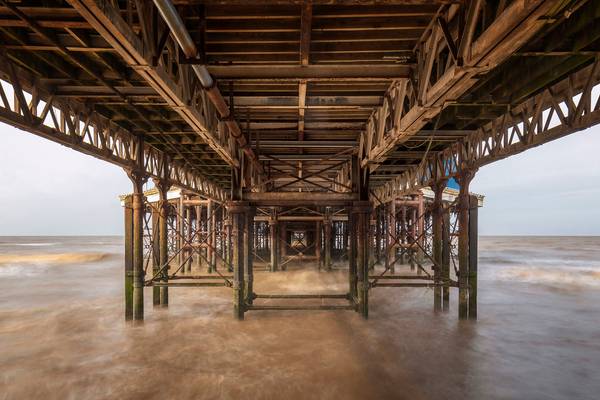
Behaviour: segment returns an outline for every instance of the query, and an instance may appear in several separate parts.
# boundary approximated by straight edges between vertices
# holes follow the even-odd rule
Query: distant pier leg
[[[245,216],[244,243],[244,304],[252,304],[253,300],[253,259],[254,227],[255,229],[254,218],[255,211],[254,207],[247,207]]]
[[[331,258],[332,236],[331,237],[332,229],[332,221],[330,215],[330,211],[328,207],[324,221],[324,241],[325,251],[324,268],[329,271],[332,267]]]
[[[160,210],[158,202],[151,209],[151,217],[152,235],[151,239],[152,251],[152,277],[159,273],[160,267],[160,232],[159,234],[160,226],[159,227],[160,219]],[[152,290],[153,306],[160,306],[160,288],[157,286],[152,286]]]
[[[434,311],[442,311],[442,288],[439,284],[442,282],[443,246],[443,208],[442,197],[443,191],[446,185],[445,181],[438,183],[432,187],[434,194],[434,200],[432,206],[433,255],[435,261],[434,278],[435,282],[437,285],[434,289]]]
[[[396,204],[395,200],[391,200],[388,206],[388,226],[387,249],[387,266],[392,274],[395,272],[396,256],[396,252],[398,241],[398,237],[396,218]]]
[[[321,251],[322,240],[321,237],[321,223],[320,221],[316,221],[315,226],[315,254],[317,261],[318,269],[320,269],[322,264]]]
[[[271,211],[271,217],[269,220],[269,228],[270,238],[269,242],[270,250],[270,271],[274,272],[278,270],[278,256],[277,252],[278,246],[277,247],[278,241],[277,216],[277,212],[274,207]]]
[[[451,247],[450,224],[450,209],[444,208],[442,212],[442,246],[441,277],[444,282],[444,286],[442,288],[442,309],[445,313],[449,311],[450,303],[450,292],[449,288]]]
[[[348,259],[349,263],[349,290],[350,296],[353,301],[358,298],[358,291],[357,286],[358,282],[357,273],[357,248],[356,219],[356,215],[353,213],[349,213],[349,217],[348,221],[349,225],[349,255]]]
[[[199,273],[202,267],[202,260],[203,250],[201,246],[202,240],[201,242],[202,232],[202,209],[203,209],[202,205],[195,205],[196,223],[195,227],[196,229],[196,237],[194,243],[199,246],[195,255],[196,259],[196,268]]]

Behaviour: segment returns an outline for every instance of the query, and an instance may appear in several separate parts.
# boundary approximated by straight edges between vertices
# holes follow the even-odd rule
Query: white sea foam
[[[538,284],[542,284],[556,286],[600,286],[600,269],[581,268],[531,267],[509,267],[498,272],[498,279]]]
[[[48,267],[49,266],[41,264],[33,266],[31,265],[15,264],[0,264],[0,277],[26,277],[38,275],[47,271]]]
[[[45,243],[14,243],[10,245],[14,246],[31,247],[41,247],[54,246],[60,244],[56,242],[47,242]]]
[[[107,253],[49,253],[45,254],[0,254],[0,265],[17,264],[31,264],[42,265],[52,264],[56,265],[78,263],[87,263],[101,261],[107,258],[110,255]]]

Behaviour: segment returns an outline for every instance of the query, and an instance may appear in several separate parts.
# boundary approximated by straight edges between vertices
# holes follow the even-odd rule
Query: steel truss
[[[440,152],[432,154],[421,163],[380,187],[373,190],[372,200],[377,203],[390,201],[400,196],[449,178],[458,178],[464,170],[475,170],[480,167],[587,128],[600,122],[600,71],[598,58],[594,63],[575,73],[558,83],[548,87],[519,106],[512,108],[502,116],[477,130],[475,134],[471,135]]]
[[[418,132],[447,106],[464,94],[477,83],[483,74],[500,64],[544,26],[546,18],[558,12],[556,2],[540,0],[521,2],[513,2],[505,9],[505,2],[498,2],[499,9],[491,14],[498,16],[492,22],[484,21],[481,11],[484,1],[476,0],[467,3],[463,6],[456,4],[449,6],[433,20],[419,42],[417,49],[417,59],[416,74],[411,78],[401,79],[392,85],[384,97],[383,105],[374,111],[367,123],[366,130],[361,134],[358,150],[363,166],[369,165],[373,171],[387,158],[389,152]],[[459,22],[464,17],[464,25]]]
[[[52,88],[43,84],[27,70],[16,65],[4,56],[0,55],[0,120],[14,126],[73,149],[119,166],[127,170],[142,169],[147,176],[158,179],[167,179],[171,184],[194,192],[218,201],[224,201],[227,197],[226,192],[183,161],[175,161],[164,151],[144,143],[143,138],[135,135],[102,116],[86,105],[54,95]],[[143,149],[142,159],[138,159],[140,145]],[[168,142],[163,147],[169,148]]]
[[[199,135],[203,142],[212,148],[223,160],[233,167],[244,167],[246,178],[253,182],[258,181],[263,171],[253,151],[247,144],[246,140],[215,83],[209,87],[204,87],[194,72],[199,61],[185,54],[186,48],[181,49],[177,40],[178,32],[170,32],[174,27],[170,27],[157,15],[158,11],[152,2],[139,2],[135,12],[142,26],[138,36],[131,27],[132,16],[129,21],[122,18],[120,10],[107,0],[69,0],[69,2],[123,58],[130,68],[136,70],[147,82],[190,126]],[[180,24],[177,28],[186,30],[180,20]]]

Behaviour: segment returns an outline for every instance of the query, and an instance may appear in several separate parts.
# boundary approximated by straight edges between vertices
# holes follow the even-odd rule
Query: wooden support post
[[[278,242],[277,215],[277,211],[274,207],[271,211],[272,212],[271,217],[269,220],[270,246],[270,271],[273,272],[277,271],[278,267]]]
[[[150,212],[151,214],[151,231],[152,261],[152,276],[156,275],[160,269],[160,233],[159,235],[160,227],[159,225],[160,221],[160,211],[159,206],[157,203],[156,206],[151,208]],[[152,287],[153,301],[153,306],[160,306],[160,289],[157,285]]]
[[[144,286],[144,265],[143,242],[144,212],[145,214],[144,202],[143,185],[147,178],[140,170],[128,171],[128,175],[133,184],[132,205],[132,239],[133,281],[133,308],[133,320],[143,320],[144,316],[144,296],[143,292]]]
[[[468,315],[469,319],[477,319],[477,283],[478,261],[478,200],[476,196],[472,195],[469,198],[469,296]]]
[[[443,192],[446,186],[446,180],[437,182],[435,185],[431,185],[434,192],[434,198],[432,206],[432,222],[433,240],[432,244],[433,250],[433,259],[435,260],[434,273],[434,280],[436,284],[434,291],[434,311],[442,311],[442,287],[438,285],[442,282],[443,237],[443,205],[442,198]],[[445,281],[445,285],[449,282]]]
[[[459,319],[466,319],[468,316],[468,295],[469,273],[469,212],[470,204],[469,185],[476,171],[469,169],[463,169],[460,174],[458,180],[460,187],[457,209],[458,213],[459,234],[458,241],[459,274],[458,278],[459,286]]]
[[[442,288],[442,308],[444,312],[448,312],[450,305],[450,292],[448,283],[450,278],[450,256],[451,246],[450,223],[450,210],[445,208],[443,209],[442,224],[442,254],[441,277],[446,284]]]
[[[129,320],[133,319],[133,203],[132,196],[127,196],[124,200],[124,236],[125,250],[124,248],[125,258],[124,268],[125,288],[124,294],[125,300],[125,319]]]

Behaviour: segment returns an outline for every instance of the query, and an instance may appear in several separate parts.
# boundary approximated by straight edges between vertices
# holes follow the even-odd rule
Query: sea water
[[[140,326],[125,322],[123,316],[123,245],[120,237],[1,237],[0,242],[0,399],[497,399],[598,399],[600,395],[600,237],[480,237],[479,288],[479,321],[457,321],[456,291],[452,288],[450,313],[433,313],[433,290],[421,288],[376,288],[371,292],[369,321],[350,311],[249,311],[244,322],[233,320],[231,289],[224,288],[171,288],[169,309],[153,309],[151,288],[145,291],[146,320]],[[347,271],[340,269],[325,273],[309,263],[290,266],[289,272],[255,272],[255,290],[260,293],[341,293],[347,289]],[[266,304],[279,304],[282,300],[266,300]]]

